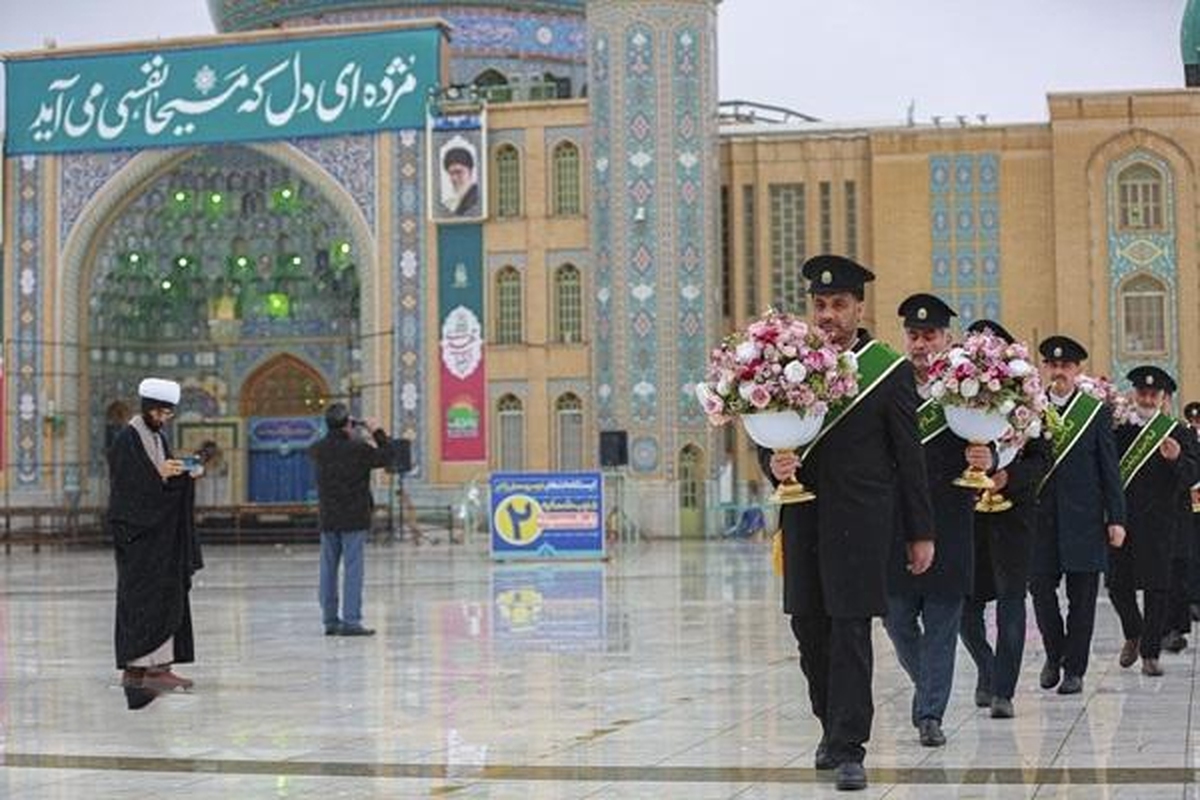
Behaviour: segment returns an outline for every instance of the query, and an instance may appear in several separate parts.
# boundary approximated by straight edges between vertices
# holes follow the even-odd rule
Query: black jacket
[[[368,531],[371,522],[372,500],[370,488],[370,471],[391,464],[395,457],[395,447],[384,430],[378,429],[373,432],[375,447],[360,439],[354,438],[344,429],[336,429],[328,432],[326,436],[310,447],[309,454],[314,463],[318,495],[320,529],[324,532]]]
[[[784,611],[789,614],[855,618],[882,616],[887,612],[887,568],[895,524],[901,524],[907,539],[933,539],[934,529],[923,448],[917,431],[916,412],[918,401],[912,367],[905,360],[819,441],[805,460],[797,477],[818,496],[812,502],[783,506],[780,517],[784,538]],[[759,460],[769,477],[770,451],[761,450]],[[870,341],[869,333],[860,330],[857,351]]]

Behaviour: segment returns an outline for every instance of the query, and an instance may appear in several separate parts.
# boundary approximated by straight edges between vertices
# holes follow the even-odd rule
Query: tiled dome
[[[540,12],[560,14],[584,14],[585,0],[439,0],[207,0],[211,15],[218,31],[227,32],[261,29],[285,24],[296,18],[310,18],[328,13],[392,9],[415,10],[428,6],[431,15],[435,15],[438,9],[459,8],[491,8],[522,12]]]

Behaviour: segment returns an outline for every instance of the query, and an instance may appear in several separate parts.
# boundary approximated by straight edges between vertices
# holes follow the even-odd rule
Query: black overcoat
[[[889,593],[905,595],[935,595],[943,597],[963,597],[971,593],[974,575],[974,547],[973,520],[976,491],[953,485],[966,467],[965,453],[968,443],[947,428],[924,446],[928,483],[934,518],[933,528],[936,538],[936,554],[932,567],[924,574],[915,576],[908,572],[906,544],[913,532],[906,531],[901,517],[894,530],[889,571]]]
[[[1063,461],[1050,475],[1038,497],[1038,526],[1031,573],[1035,575],[1056,575],[1067,572],[1094,573],[1105,571],[1107,564],[1107,524],[1126,524],[1125,499],[1121,484],[1110,408],[1102,405]]]
[[[1001,594],[1024,593],[1027,587],[1037,523],[1037,487],[1050,467],[1052,446],[1047,439],[1037,438],[1026,443],[1019,454],[1006,468],[1008,482],[1001,494],[1013,503],[1012,509],[997,513],[975,513],[976,571],[972,597],[981,602],[989,602]]]
[[[1171,559],[1178,542],[1181,523],[1181,498],[1196,480],[1198,467],[1196,448],[1186,431],[1177,426],[1169,435],[1181,445],[1181,454],[1174,462],[1168,461],[1158,452],[1154,453],[1125,489],[1127,516],[1126,526],[1127,536],[1122,548],[1110,548],[1107,582],[1110,587],[1132,587],[1137,589],[1166,590],[1170,588]],[[1115,436],[1118,453],[1123,454],[1142,430],[1141,425],[1125,424],[1116,429]]]
[[[137,431],[130,425],[121,430],[108,452],[110,495],[105,522],[113,542],[117,573],[116,617],[114,635],[117,668],[125,668],[128,663],[157,649],[170,637],[174,636],[175,662],[186,663],[195,660],[189,597],[192,574],[203,565],[193,523],[194,480],[186,474],[163,481],[145,450]],[[164,438],[164,449],[171,458],[169,446]]]
[[[784,555],[784,611],[789,614],[857,618],[885,615],[887,610],[887,568],[894,526],[903,519],[905,533],[914,539],[933,539],[932,509],[926,479],[925,458],[916,428],[917,395],[912,367],[905,360],[852,409],[813,448],[801,466],[799,479],[818,495],[816,501],[783,506],[780,514]],[[768,477],[773,481],[769,468],[770,451],[760,451],[760,460]],[[858,351],[870,341],[870,335],[860,329]]]

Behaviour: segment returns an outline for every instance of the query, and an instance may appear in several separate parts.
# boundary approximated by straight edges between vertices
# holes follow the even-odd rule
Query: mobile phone
[[[202,462],[198,455],[186,455],[181,460],[186,471],[193,472],[200,468]]]

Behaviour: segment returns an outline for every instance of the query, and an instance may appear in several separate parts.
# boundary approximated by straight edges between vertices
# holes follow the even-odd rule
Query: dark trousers
[[[864,743],[869,740],[874,710],[872,696],[872,671],[873,659],[870,618],[832,618],[825,616],[795,616],[791,616],[791,626],[799,647],[801,668],[807,680],[814,715],[821,721],[827,746],[831,755],[840,761],[862,762],[865,756]]]
[[[885,628],[894,646],[899,662],[913,683],[912,720],[915,727],[926,718],[942,721],[952,688],[956,650],[963,600],[963,596],[888,594],[888,613],[884,620]]]
[[[986,635],[984,619],[985,603],[968,598],[964,604],[960,637],[977,668],[977,687],[983,689],[995,697],[1011,700],[1014,696],[1022,661],[1025,643],[1026,613],[1025,594],[1023,590],[1019,593],[1010,593],[999,596],[996,601],[997,636],[995,650],[989,644]]]
[[[1131,586],[1120,585],[1109,589],[1110,599],[1120,619],[1124,638],[1128,640],[1140,640],[1139,651],[1140,656],[1145,659],[1157,659],[1161,652],[1161,641],[1165,632],[1165,625],[1169,594],[1168,590],[1143,590],[1144,615],[1138,608],[1136,590]]]
[[[1185,635],[1191,632],[1191,619],[1189,605],[1190,600],[1187,585],[1187,576],[1189,565],[1189,559],[1185,556],[1172,558],[1170,573],[1170,587],[1166,611],[1165,630],[1177,632]]]
[[[1095,621],[1095,612],[1099,583],[1099,572],[1077,573],[1065,573],[1067,598],[1069,606],[1065,626],[1060,607],[1057,590],[1065,575],[1033,575],[1029,581],[1037,623],[1049,662],[1061,664],[1066,673],[1081,677],[1086,673]]]

